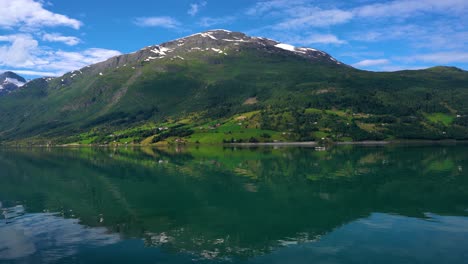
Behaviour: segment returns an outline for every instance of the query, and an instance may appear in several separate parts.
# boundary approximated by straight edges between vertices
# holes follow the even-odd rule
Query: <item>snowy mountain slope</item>
[[[1,74],[0,75],[0,95],[6,94],[11,92],[25,85],[26,84],[26,80],[22,77],[12,72],[5,72]]]

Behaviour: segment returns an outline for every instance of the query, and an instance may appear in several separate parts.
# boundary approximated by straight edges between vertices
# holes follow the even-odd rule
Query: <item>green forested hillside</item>
[[[13,142],[36,144],[64,144],[69,143],[88,144],[119,143],[196,142],[205,143],[275,141],[303,141],[327,139],[337,141],[408,139],[468,139],[468,72],[456,68],[436,67],[424,70],[380,73],[361,71],[340,63],[325,53],[311,49],[287,50],[277,47],[278,43],[267,39],[249,37],[241,33],[222,31],[211,31],[151,47],[72,72],[58,78],[47,78],[32,80],[21,89],[0,98],[0,138],[4,143]]]

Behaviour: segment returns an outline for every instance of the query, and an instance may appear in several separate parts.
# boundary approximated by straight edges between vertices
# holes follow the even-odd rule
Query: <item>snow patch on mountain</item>
[[[21,87],[25,85],[26,83],[13,78],[9,78],[7,77],[4,82],[4,84],[9,84],[7,83],[13,84],[19,87]]]
[[[199,34],[203,37],[208,37],[214,40],[216,40],[218,39],[209,33],[201,33]]]
[[[144,61],[148,62],[152,60],[154,60],[159,58],[163,58],[166,56],[156,57],[149,56],[148,58],[144,60]]]
[[[231,33],[233,32],[228,30],[222,29],[212,29],[214,30],[209,30],[209,32],[214,32],[221,31],[227,33]]]
[[[20,76],[19,76],[12,72],[6,72],[1,74],[0,75],[0,95],[3,95],[11,92],[25,85],[27,82],[25,79]]]
[[[152,52],[158,55],[162,56],[166,56],[168,52],[172,52],[172,50],[161,46],[155,46],[154,49],[150,50]]]
[[[275,45],[275,47],[289,51],[295,52],[296,51],[294,46],[287,44],[282,43]]]
[[[294,46],[289,44],[279,43],[281,44],[276,44],[275,47],[285,50],[293,52],[298,53],[306,54],[308,49],[306,48],[297,48]]]
[[[232,42],[249,42],[251,41],[240,39],[222,39],[223,41]]]

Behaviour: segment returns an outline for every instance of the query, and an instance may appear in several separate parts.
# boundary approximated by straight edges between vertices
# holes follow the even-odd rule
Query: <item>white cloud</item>
[[[45,9],[44,6],[48,7],[53,6],[42,0],[0,0],[0,5],[2,8],[2,14],[0,17],[0,28],[28,33],[20,33],[0,35],[0,68],[8,68],[16,72],[35,76],[46,75],[50,76],[57,75],[95,63],[120,54],[120,52],[113,50],[90,48],[83,50],[73,52],[60,50],[55,50],[50,47],[42,46],[39,40],[47,42],[60,42],[70,46],[78,45],[81,41],[78,37],[70,36],[65,36],[59,33],[53,33],[45,32],[41,29],[47,27],[66,26],[74,29],[78,29],[82,26],[82,22],[64,15],[55,13]]]
[[[341,45],[347,43],[345,40],[339,39],[335,34],[317,32],[313,34],[303,31],[311,28],[321,28],[346,23],[353,19],[353,13],[349,11],[335,8],[326,9],[320,8],[307,0],[271,0],[258,2],[246,11],[246,15],[257,18],[259,17],[276,20],[279,22],[273,22],[271,26],[267,26],[254,30],[249,31],[256,34],[266,34],[275,36],[287,43],[303,45],[324,44]]]
[[[203,27],[210,27],[216,25],[228,24],[232,22],[236,19],[234,16],[229,16],[225,17],[217,17],[219,18],[205,17],[201,18],[197,25],[199,25]]]
[[[420,38],[428,33],[428,27],[422,27],[410,24],[401,25],[390,24],[392,25],[380,25],[378,28],[367,31],[351,32],[349,37],[353,40],[369,42],[372,42],[384,40],[393,40],[401,38],[414,39],[421,42]],[[435,27],[430,29],[431,32],[433,32],[437,29]]]
[[[334,8],[320,8],[324,12],[338,10],[344,12],[350,13],[354,16],[359,17],[368,17],[372,18],[379,17],[405,17],[421,13],[442,13],[464,15],[468,7],[468,1],[464,0],[396,0],[392,1],[385,1],[381,3],[363,4],[350,8],[341,10]],[[268,0],[259,2],[247,9],[246,14],[251,16],[274,15],[283,15],[288,14],[288,19],[296,17],[302,18],[313,15],[313,12],[320,11],[318,5],[325,6],[324,3],[301,0]],[[336,6],[331,3],[328,7]],[[367,1],[361,1],[362,4]]]
[[[440,52],[424,54],[420,54],[406,57],[404,58],[399,58],[403,61],[407,61],[414,62],[414,61],[427,62],[439,64],[460,63],[468,63],[468,52],[462,51],[456,52],[458,51],[451,51],[449,52]]]
[[[378,42],[400,40],[404,40],[406,44],[410,45],[412,49],[419,49],[421,48],[433,50],[457,50],[462,49],[468,45],[468,29],[454,29],[453,24],[455,24],[445,21],[429,21],[422,25],[411,24],[401,25],[382,26],[378,28],[373,28],[366,32],[366,30],[358,30],[348,33],[348,39],[361,42]]]
[[[279,30],[298,29],[310,27],[321,27],[345,23],[349,21],[353,18],[352,12],[338,9],[323,9],[313,5],[309,2],[302,0],[273,0],[269,1],[263,1],[257,3],[246,11],[246,15],[258,17],[264,15],[270,18],[275,17],[280,18],[282,21],[273,26],[273,28]]]
[[[340,40],[337,36],[330,34],[313,34],[304,39],[303,43],[306,44],[338,44],[336,45],[344,44],[347,42],[343,40]]]
[[[304,34],[299,31],[310,28],[328,27],[348,23],[352,21],[359,22],[358,29],[348,36],[350,40],[373,42],[394,39],[406,39],[416,46],[417,39],[420,46],[428,46],[432,44],[438,47],[466,46],[467,36],[458,32],[465,31],[466,25],[465,21],[460,21],[460,18],[466,20],[465,15],[468,11],[468,0],[404,0],[382,1],[375,3],[371,1],[355,1],[348,4],[324,1],[294,0],[269,0],[255,3],[246,11],[246,15],[256,18],[265,18],[275,21],[272,26],[267,26],[257,30],[261,32],[271,30],[293,35]],[[408,25],[406,21],[420,15],[426,15],[427,20],[418,26]],[[438,17],[434,18],[433,14],[444,16],[442,23],[449,24],[443,27],[436,25]],[[392,18],[391,24],[387,21]]]
[[[42,59],[47,61],[47,64],[42,65],[38,65],[38,69],[42,70],[46,70],[53,71],[57,73],[56,75],[60,75],[70,71],[78,69],[88,65],[94,64],[108,59],[115,56],[121,55],[120,51],[104,49],[96,48],[92,48],[84,50],[78,52],[56,51],[46,54]]]
[[[38,47],[38,43],[31,35],[25,34],[17,34],[15,35],[10,35],[0,36],[0,45],[0,65],[4,66],[25,67],[34,65],[34,54]]]
[[[299,17],[288,19],[274,26],[277,29],[298,29],[312,27],[321,27],[339,24],[345,23],[349,21],[353,18],[353,14],[351,12],[335,9],[331,10],[309,9],[307,14],[303,14]]]
[[[381,71],[390,72],[408,70],[417,70],[426,69],[430,67],[431,66],[417,66],[399,65],[386,65],[381,67],[377,70]]]
[[[84,66],[95,63],[100,62],[112,57],[120,55],[121,53],[117,51],[113,50],[104,49],[96,48],[92,48],[79,52],[73,52],[59,51],[52,53],[57,56],[59,61],[72,62],[73,65],[80,64]]]
[[[18,69],[24,72],[47,73],[48,76],[57,76],[67,72],[81,68],[87,65],[96,63],[121,54],[119,51],[105,49],[93,48],[72,52],[59,50],[55,51],[39,45],[38,41],[34,39],[32,35],[28,34],[18,34],[16,35],[10,35],[0,36],[0,66],[11,68],[15,71]]]
[[[304,7],[306,1],[302,0],[270,0],[268,1],[264,1],[258,2],[247,10],[245,14],[252,16],[260,16],[266,14],[271,15],[272,10],[274,12],[278,10],[282,10],[284,11],[298,6],[300,7]]]
[[[389,35],[384,35],[380,32],[372,31],[366,32],[362,32],[360,29],[359,31],[351,33],[350,35],[350,39],[353,40],[358,41],[369,42],[373,42],[378,41],[385,37],[386,39],[388,36]]]
[[[55,72],[37,71],[31,70],[27,70],[9,69],[0,69],[0,72],[4,72],[9,71],[15,72],[15,73],[20,75],[39,76],[43,77],[46,76],[48,77],[55,76],[58,74]]]
[[[56,33],[52,33],[52,34],[47,33],[42,36],[42,40],[50,42],[61,42],[67,44],[65,45],[73,46],[78,44],[82,41],[79,38],[71,36],[63,36],[60,34]]]
[[[367,59],[358,62],[352,65],[352,66],[357,67],[367,67],[383,65],[389,64],[391,62],[387,59]]]
[[[387,17],[406,17],[421,13],[450,13],[452,14],[457,13],[464,14],[464,10],[468,9],[468,1],[464,0],[398,0],[389,2],[366,5],[357,8],[353,11],[357,16],[364,17],[378,18]]]
[[[304,0],[269,0],[267,1],[261,1],[250,7],[246,12],[247,15],[256,17],[263,16],[282,18],[283,22],[279,23],[280,27],[285,29],[298,27],[315,26],[324,26],[345,23],[357,18],[388,18],[390,17],[403,18],[411,17],[420,14],[425,14],[440,13],[452,16],[456,15],[463,16],[468,12],[468,1],[464,0],[403,0],[385,1],[380,3],[364,4],[359,5],[359,3],[365,3],[369,1],[360,1],[352,7],[341,9],[336,8],[337,4],[328,3],[328,7],[323,3]],[[317,4],[321,4],[321,9]]]
[[[279,39],[282,39],[284,42],[289,43],[308,46],[308,45],[319,44],[330,44],[339,45],[344,44],[347,42],[345,41],[340,39],[336,36],[332,34],[319,34],[313,33],[315,34],[309,34],[305,36],[297,35],[295,35],[291,36],[291,34],[281,37],[280,35]]]
[[[165,16],[161,16],[159,17],[140,17],[135,19],[134,23],[139,26],[146,27],[161,27],[171,29],[177,28],[182,24],[175,19],[171,17]]]
[[[194,16],[198,14],[201,8],[206,6],[207,4],[207,2],[205,1],[201,1],[203,2],[190,4],[190,7],[188,11],[187,12],[190,16]]]
[[[78,30],[82,25],[82,22],[78,20],[70,18],[64,15],[54,13],[44,9],[43,5],[41,1],[27,0],[0,0],[0,5],[2,9],[2,13],[0,17],[0,27],[5,28],[12,28],[16,27],[25,28],[35,28],[47,26],[47,27],[60,26],[64,26],[71,27]]]
[[[389,71],[412,70],[425,69],[432,66],[437,65],[449,65],[457,63],[468,63],[468,52],[462,51],[453,51],[449,52],[438,52],[434,53],[420,54],[412,55],[404,57],[392,57],[391,61],[387,59],[369,59],[360,61],[351,65],[358,68],[366,68],[381,71]]]

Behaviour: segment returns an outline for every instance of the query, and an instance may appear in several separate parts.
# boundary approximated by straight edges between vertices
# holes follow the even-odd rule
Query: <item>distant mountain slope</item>
[[[128,132],[119,132],[134,128],[141,132],[134,136],[128,135],[128,140],[138,142],[161,134],[156,128],[162,124],[169,127],[178,124],[193,132],[194,127],[230,121],[241,113],[248,113],[248,124],[241,129],[259,129],[259,133],[265,134],[267,130],[282,136],[262,140],[309,140],[325,138],[345,140],[408,138],[460,138],[468,132],[464,119],[468,112],[468,72],[456,68],[438,67],[425,70],[380,73],[357,70],[336,60],[327,53],[309,48],[298,48],[271,40],[223,30],[212,30],[143,49],[133,53],[115,57],[56,78],[44,78],[31,81],[21,89],[0,99],[0,138],[8,141],[28,138],[31,143],[51,138],[56,142],[79,142],[98,143],[115,141],[115,131],[121,136]],[[187,137],[186,133],[171,132],[161,138],[180,135]],[[237,137],[259,137],[255,133],[249,134],[242,132]]]
[[[25,85],[26,81],[23,77],[20,76],[13,72],[8,71],[1,74],[0,75],[0,96],[6,94],[7,94]]]

